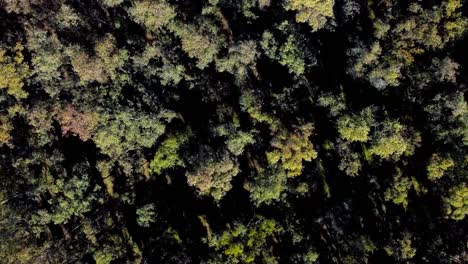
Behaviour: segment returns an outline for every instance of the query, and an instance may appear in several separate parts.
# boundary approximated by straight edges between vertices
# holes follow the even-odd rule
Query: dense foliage
[[[467,245],[468,237],[468,106],[465,98],[468,81],[468,4],[461,0],[406,1],[312,0],[0,0],[0,263],[266,263],[468,263]]]

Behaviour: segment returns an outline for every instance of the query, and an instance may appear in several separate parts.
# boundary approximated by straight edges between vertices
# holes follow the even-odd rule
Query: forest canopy
[[[253,263],[276,264],[345,263],[466,263],[468,235],[468,107],[466,97],[468,81],[468,2],[461,0],[405,1],[313,0],[0,0],[0,262],[9,264],[36,263],[176,263],[230,264]]]

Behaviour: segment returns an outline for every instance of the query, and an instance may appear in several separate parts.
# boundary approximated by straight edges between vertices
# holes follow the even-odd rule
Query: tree
[[[227,56],[216,61],[216,66],[218,71],[223,72],[228,72],[236,76],[239,80],[243,80],[247,76],[247,72],[249,67],[255,68],[256,59],[258,55],[257,52],[257,46],[255,42],[251,41],[244,41],[235,46],[230,47]]]
[[[29,29],[26,31],[27,35],[27,48],[32,54],[31,63],[32,61],[32,73],[35,81],[40,83],[47,93],[52,96],[58,95],[59,91],[65,88],[67,83],[62,81],[62,68],[66,61],[65,47],[62,44],[58,38],[57,34],[49,34],[47,31],[39,29]]]
[[[226,141],[226,146],[229,151],[235,156],[239,156],[243,154],[245,147],[254,143],[255,143],[254,135],[252,134],[257,131],[253,131],[253,133],[245,132],[240,130],[240,125],[236,116],[231,124],[226,124],[220,125],[214,128],[214,133],[218,136],[227,138]]]
[[[333,9],[335,2],[334,0],[315,0],[311,1],[305,0],[288,0],[285,4],[286,10],[293,10],[297,12],[296,17],[296,21],[300,23],[306,23],[311,26],[313,31],[316,31],[324,27],[328,21],[334,19],[334,13]]]
[[[333,117],[340,115],[340,113],[346,109],[345,98],[343,92],[339,95],[334,95],[330,93],[322,93],[318,98],[317,102],[319,106],[323,107],[328,108],[329,112],[329,115]]]
[[[133,6],[128,9],[128,12],[132,19],[139,24],[143,25],[148,31],[155,31],[170,23],[172,19],[177,15],[173,7],[164,0],[151,1],[147,0],[135,1]],[[112,5],[116,5],[113,2]]]
[[[261,108],[261,104],[256,96],[250,91],[244,91],[241,96],[239,100],[240,105],[242,110],[248,113],[253,120],[257,122],[260,122],[268,124],[273,132],[275,132],[279,129],[280,123],[276,118],[267,113],[263,112]]]
[[[200,194],[213,197],[218,203],[222,198],[232,187],[231,182],[233,177],[234,177],[240,172],[239,165],[229,154],[225,153],[217,157],[207,157],[192,171],[186,174],[188,184],[195,187]]]
[[[90,139],[94,133],[99,121],[99,117],[97,113],[90,112],[86,113],[82,113],[78,111],[72,106],[68,105],[62,110],[58,110],[57,119],[61,126],[62,134],[66,135],[70,134],[77,135],[81,140],[86,141]]]
[[[354,60],[352,69],[348,71],[357,77],[367,79],[376,89],[384,89],[389,86],[398,86],[403,76],[402,71],[405,67],[415,64],[416,56],[434,50],[441,49],[462,36],[468,22],[468,19],[462,17],[460,13],[461,2],[458,0],[445,1],[431,9],[425,9],[420,5],[416,3],[410,4],[407,11],[385,16],[381,19],[376,19],[374,23],[375,30],[374,34],[377,39],[368,44],[369,48],[365,48],[360,45],[350,50],[350,55],[358,58]],[[390,43],[390,45],[383,45],[386,43]]]
[[[440,94],[436,95],[430,104],[425,107],[425,111],[429,113],[429,126],[432,132],[436,135],[437,139],[447,143],[452,142],[454,143],[459,142],[464,145],[468,145],[468,106],[465,100],[462,92],[454,92],[446,95]]]
[[[161,144],[154,155],[154,157],[150,164],[150,168],[152,172],[156,174],[160,174],[164,171],[168,169],[172,168],[176,166],[184,166],[184,162],[179,156],[178,150],[189,140],[189,134],[185,133],[174,135],[169,135]]]
[[[51,223],[56,225],[68,223],[75,218],[83,218],[85,213],[90,211],[93,203],[97,201],[99,188],[101,187],[92,185],[86,171],[88,166],[84,164],[78,164],[73,169],[73,175],[68,179],[59,176],[54,179],[54,176],[49,174],[50,172],[46,166],[43,171],[45,180],[44,185],[40,186],[36,191],[49,194],[51,198],[46,202],[52,205],[50,209],[40,209],[32,217],[30,221],[32,225],[46,225]]]
[[[56,22],[58,27],[64,29],[71,28],[77,26],[81,23],[81,20],[79,16],[76,12],[71,6],[64,4],[63,4],[60,9],[56,16],[57,22]]]
[[[117,160],[130,152],[152,147],[156,141],[165,131],[164,119],[170,121],[173,116],[169,116],[168,120],[161,115],[157,116],[142,113],[138,113],[132,110],[128,109],[112,113],[105,113],[101,114],[102,119],[93,137],[93,140],[102,153],[110,157],[114,160]]]
[[[11,133],[13,129],[11,122],[8,117],[4,116],[0,116],[0,146],[4,144],[5,144],[9,145],[11,140]]]
[[[0,48],[0,89],[7,89],[7,93],[19,100],[27,97],[28,93],[23,89],[24,85],[25,85],[24,80],[30,76],[30,70],[28,65],[24,61],[24,57],[21,51],[25,48],[19,43],[14,47],[14,54],[9,55],[12,51],[8,51]]]
[[[357,176],[362,166],[361,159],[361,155],[357,152],[353,151],[351,143],[346,141],[338,140],[335,148],[340,156],[340,162],[338,166],[340,170],[345,172],[349,176]],[[366,151],[364,149],[364,157]],[[330,147],[333,148],[333,146]]]
[[[208,246],[214,250],[216,254],[211,261],[217,261],[217,263],[255,263],[261,259],[269,258],[273,253],[272,248],[268,246],[267,241],[273,239],[274,236],[282,231],[281,227],[276,221],[259,216],[258,215],[251,225],[245,225],[237,223],[232,227],[220,234],[216,234],[207,240]]]
[[[290,72],[296,75],[304,74],[307,65],[305,61],[305,57],[310,57],[307,52],[306,45],[303,44],[296,33],[294,29],[289,29],[293,27],[286,22],[283,22],[278,28],[282,31],[281,33],[282,35],[286,34],[286,41],[282,44],[279,43],[274,36],[270,31],[265,31],[262,36],[261,46],[265,54],[271,59],[278,61],[282,65],[287,67]],[[289,30],[292,32],[288,34]]]
[[[468,187],[464,183],[457,186],[452,187],[449,192],[448,196],[443,199],[445,208],[445,212],[446,216],[454,220],[458,221],[463,220],[468,213]]]
[[[258,173],[253,174],[252,180],[246,183],[244,187],[249,191],[250,195],[250,199],[258,206],[262,204],[271,204],[272,202],[280,200],[281,196],[287,188],[287,184],[288,176],[285,171],[277,170],[270,170],[260,169]]]
[[[368,140],[368,136],[370,131],[370,126],[375,122],[374,120],[373,113],[371,108],[367,108],[362,110],[359,115],[346,115],[338,119],[338,131],[343,139],[351,141],[351,142],[356,141],[366,142]]]
[[[396,204],[400,204],[405,208],[407,208],[408,204],[408,192],[412,187],[412,181],[407,177],[403,176],[401,170],[397,168],[397,171],[393,178],[391,185],[386,189],[385,194],[385,200],[387,201],[391,201]]]
[[[427,167],[428,178],[433,181],[437,180],[443,176],[447,170],[454,166],[454,161],[449,157],[445,157],[441,156],[438,154],[434,153],[431,158],[429,163]]]
[[[100,83],[104,83],[110,80],[114,80],[120,77],[118,70],[123,67],[128,58],[128,54],[126,50],[119,50],[115,45],[115,39],[111,34],[107,34],[105,37],[96,43],[95,48],[96,56],[91,56],[76,46],[67,48],[66,53],[70,58],[74,70],[78,75],[82,84],[84,84],[95,81]]]
[[[266,153],[268,163],[270,167],[279,167],[286,171],[288,177],[294,177],[301,174],[303,166],[301,161],[311,161],[317,157],[317,153],[313,148],[313,146],[309,138],[312,134],[313,130],[313,126],[309,123],[302,126],[290,133],[283,131],[280,132],[272,139],[271,144],[273,150]]]
[[[154,204],[146,204],[136,210],[137,220],[138,225],[144,227],[149,227],[151,223],[154,223],[156,215],[155,208]]]
[[[303,74],[305,70],[305,64],[303,60],[298,47],[296,43],[295,37],[293,35],[289,35],[286,41],[279,50],[279,63],[288,67],[290,72],[294,73],[298,75]]]
[[[194,26],[190,24],[175,23],[169,28],[181,39],[182,48],[187,54],[191,58],[197,59],[197,68],[203,69],[215,59],[224,41],[219,35],[218,30],[210,21],[202,20],[199,26]]]
[[[369,150],[371,154],[380,156],[382,158],[387,159],[394,158],[398,158],[402,155],[410,155],[414,152],[414,148],[419,144],[420,138],[418,133],[410,130],[398,122],[390,120],[385,120],[382,124],[381,129],[375,132],[372,139],[372,144]]]

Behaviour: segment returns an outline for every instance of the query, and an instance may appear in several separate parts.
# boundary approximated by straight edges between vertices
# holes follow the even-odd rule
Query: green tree
[[[155,218],[157,214],[155,211],[155,207],[154,204],[146,204],[136,210],[137,220],[138,225],[144,227],[149,227],[151,223],[155,223]]]
[[[394,175],[390,186],[386,189],[385,194],[385,200],[387,201],[391,201],[396,204],[400,204],[405,208],[407,208],[408,204],[408,193],[409,191],[412,187],[412,180],[407,177],[403,176],[401,170],[397,168],[397,171],[395,175]]]
[[[256,217],[250,226],[237,223],[232,227],[220,234],[216,234],[207,240],[208,246],[214,250],[216,254],[213,258],[220,262],[233,264],[238,263],[255,263],[263,259],[270,259],[273,253],[272,248],[268,246],[267,241],[273,239],[275,235],[280,233],[284,229],[275,221],[270,219],[266,219],[262,217]]]
[[[134,4],[128,10],[129,15],[133,20],[139,24],[143,25],[147,30],[151,31],[155,31],[168,24],[176,15],[174,8],[168,3],[164,0],[151,1],[147,0],[141,0],[137,1],[134,1]],[[113,2],[112,5],[116,5]]]
[[[24,57],[21,51],[25,48],[20,44],[18,43],[13,50],[5,50],[0,48],[0,89],[7,89],[7,93],[19,100],[27,97],[28,94],[23,88],[25,84],[24,82],[30,75],[30,69],[27,63],[24,62]]]
[[[374,120],[373,113],[371,108],[367,108],[362,110],[359,115],[346,115],[338,119],[338,131],[343,139],[351,141],[356,141],[367,142],[368,138],[371,128],[370,126],[375,122]]]
[[[260,169],[258,173],[253,173],[253,179],[245,184],[244,188],[248,190],[250,194],[250,198],[258,207],[262,204],[271,204],[272,202],[280,200],[282,195],[287,188],[287,183],[288,177],[285,171],[277,170],[270,170]]]
[[[431,131],[436,135],[437,139],[441,140],[446,143],[451,142],[455,143],[459,142],[465,146],[468,144],[468,105],[462,92],[456,92],[445,95],[441,94],[436,95],[430,104],[425,107],[425,111],[429,113],[429,123]]]
[[[302,161],[311,161],[317,157],[317,153],[314,149],[312,144],[309,138],[312,134],[313,130],[312,124],[306,124],[291,132],[281,131],[272,139],[271,144],[273,150],[266,153],[269,166],[274,167],[278,166],[279,167],[286,171],[289,177],[294,177],[301,174],[303,168]]]
[[[170,135],[161,143],[156,152],[153,159],[150,163],[150,168],[152,172],[156,174],[160,174],[164,171],[168,169],[173,168],[176,166],[184,166],[184,162],[180,157],[178,152],[181,147],[189,141],[189,134],[185,133],[174,135]]]
[[[182,48],[187,54],[191,58],[197,59],[197,68],[203,69],[217,57],[220,47],[224,44],[224,39],[219,35],[217,27],[210,21],[206,20],[199,21],[199,26],[194,26],[190,24],[175,23],[169,28],[181,39]]]
[[[464,219],[468,212],[468,187],[464,184],[460,184],[460,185],[452,187],[449,192],[448,196],[444,198],[445,214],[452,219],[459,221]]]
[[[454,166],[454,161],[449,157],[443,157],[438,154],[434,153],[436,154],[433,154],[427,167],[428,178],[433,181],[434,181],[444,176],[445,172],[449,169]]]
[[[410,130],[403,125],[396,121],[389,120],[385,120],[382,124],[381,129],[376,131],[373,136],[371,148],[368,150],[371,154],[380,156],[382,158],[387,159],[394,158],[398,158],[402,155],[410,155],[414,152],[414,148],[419,144],[420,140],[419,133]]]
[[[243,80],[247,76],[247,72],[249,68],[255,68],[256,59],[258,55],[257,52],[257,46],[255,42],[251,41],[244,41],[235,46],[230,46],[227,56],[216,61],[216,66],[218,71],[223,72],[228,72],[236,76],[239,80]]]
[[[296,21],[300,23],[306,23],[311,26],[313,31],[316,31],[324,27],[328,21],[334,19],[334,13],[333,9],[335,2],[334,0],[311,0],[313,1],[305,0],[287,0],[285,4],[286,10],[293,10],[297,12],[296,17]]]
[[[105,113],[101,114],[102,119],[93,137],[93,140],[102,153],[109,156],[114,160],[117,160],[130,152],[152,147],[156,141],[165,131],[165,127],[164,120],[170,121],[174,116],[169,112],[169,118],[165,118],[162,111],[159,115],[139,113],[133,110],[128,109],[110,113]]]
[[[240,172],[239,165],[229,154],[225,153],[217,157],[208,157],[202,160],[201,162],[193,171],[186,174],[188,184],[195,187],[200,194],[213,197],[216,201],[220,201],[225,194],[232,188],[231,180]]]

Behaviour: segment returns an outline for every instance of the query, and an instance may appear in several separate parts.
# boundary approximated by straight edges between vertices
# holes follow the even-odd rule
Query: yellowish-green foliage
[[[271,145],[275,150],[266,153],[268,162],[271,167],[275,167],[278,166],[287,172],[288,177],[294,177],[300,175],[303,168],[302,161],[311,161],[317,157],[317,153],[314,149],[312,144],[309,138],[312,134],[313,128],[312,124],[307,124],[300,127],[293,132],[280,131],[272,140]]]
[[[4,144],[10,144],[11,135],[10,134],[13,128],[8,117],[4,116],[0,116],[0,146],[2,146]]]
[[[468,20],[461,15],[461,0],[448,0],[430,9],[425,9],[420,5],[416,3],[409,4],[408,13],[405,17],[398,18],[398,16],[388,16],[387,19],[376,19],[374,23],[374,36],[378,39],[371,43],[370,47],[366,49],[360,47],[353,49],[352,53],[356,52],[358,57],[351,71],[356,76],[368,79],[371,84],[378,89],[383,89],[389,86],[399,86],[402,75],[402,69],[413,64],[417,55],[420,55],[435,50],[442,49],[455,40],[460,38],[466,30],[468,24]],[[384,45],[384,43],[393,43],[390,45]]]
[[[214,249],[216,253],[212,258],[220,263],[227,263],[231,264],[240,263],[257,263],[261,256],[264,259],[270,257],[272,253],[272,249],[267,246],[267,241],[274,238],[273,237],[283,230],[274,220],[266,219],[262,217],[258,217],[255,221],[248,225],[238,224],[223,233],[213,236],[207,241],[210,248]]]
[[[251,67],[255,67],[256,58],[258,54],[257,53],[257,46],[255,42],[251,41],[244,41],[235,46],[230,48],[226,57],[218,60],[216,63],[217,70],[221,72],[225,71],[230,73],[236,75],[237,78],[242,80],[246,77],[248,68]]]
[[[99,251],[95,253],[94,256],[93,256],[96,263],[97,264],[110,264],[111,262],[114,258],[110,253],[101,251]]]
[[[442,157],[438,154],[433,154],[429,163],[427,167],[428,178],[433,181],[438,179],[444,176],[445,172],[449,169],[454,166],[454,161],[449,157]]]
[[[420,139],[419,133],[415,131],[407,131],[407,128],[396,121],[387,120],[382,124],[383,128],[379,131],[374,134],[371,147],[369,150],[370,154],[379,156],[385,159],[396,158],[402,155],[411,155],[414,151],[415,146],[419,143]]]
[[[107,35],[97,43],[95,47],[96,54],[100,61],[101,61],[105,68],[106,73],[112,81],[117,78],[117,70],[123,67],[125,63],[128,59],[128,51],[119,49],[116,46],[116,41],[113,35],[109,34],[105,34]]]
[[[79,16],[73,8],[68,5],[64,4],[65,5],[62,5],[59,11],[56,16],[56,23],[57,23],[59,27],[68,28],[76,26],[80,23],[80,18]]]
[[[408,192],[412,187],[412,183],[413,183],[409,177],[407,177],[403,176],[401,170],[397,168],[397,173],[394,175],[393,180],[390,186],[386,189],[385,194],[385,200],[387,201],[391,201],[396,204],[400,204],[405,208],[407,208],[408,202]]]
[[[368,51],[362,54],[362,55],[356,62],[353,69],[355,73],[359,76],[364,74],[365,68],[368,67],[373,66],[373,64],[377,62],[382,52],[382,49],[378,41],[375,41],[370,47]]]
[[[181,146],[188,141],[188,134],[184,133],[183,134],[173,135],[169,135],[161,144],[158,148],[155,154],[153,159],[150,164],[150,168],[152,172],[156,174],[160,174],[164,171],[168,169],[172,168],[176,166],[184,166],[184,162],[182,160],[179,156],[178,152]]]
[[[305,264],[311,264],[316,263],[317,259],[319,258],[319,254],[316,252],[312,250],[308,252],[303,256],[303,260]]]
[[[416,254],[416,249],[412,247],[411,242],[412,241],[408,238],[407,238],[399,241],[400,245],[400,258],[403,259],[412,259]]]
[[[212,196],[216,201],[220,201],[223,196],[232,188],[231,182],[233,177],[234,177],[240,172],[239,165],[236,160],[233,160],[228,154],[224,154],[220,159],[207,159],[194,171],[186,174],[188,184],[197,188],[198,192],[204,195]]]
[[[114,184],[113,180],[114,180],[111,174],[111,172],[114,162],[104,161],[98,161],[96,165],[96,167],[99,171],[101,175],[103,182],[104,185],[108,194],[112,197],[117,197],[117,196],[114,191]]]
[[[346,109],[345,98],[344,94],[342,93],[338,95],[333,95],[330,93],[323,93],[323,94],[319,96],[317,102],[319,106],[327,108],[330,116],[335,117],[339,115],[340,113]]]
[[[334,18],[334,14],[333,9],[335,2],[334,0],[287,0],[285,6],[286,10],[293,10],[297,12],[296,17],[296,21],[302,23],[307,23],[311,26],[313,31],[316,31],[324,27],[327,22],[328,21]]]
[[[413,60],[412,56],[416,54],[420,54],[432,49],[442,48],[451,41],[460,37],[466,29],[467,21],[461,17],[460,10],[461,4],[460,0],[443,1],[441,5],[431,10],[425,10],[419,5],[414,3],[409,6],[409,11],[414,14],[409,16],[401,22],[396,25],[395,32],[398,39],[396,43],[397,55],[401,57],[409,56],[404,60],[410,64]]]
[[[50,143],[50,132],[53,128],[51,111],[43,106],[39,105],[29,110],[29,114],[27,116],[29,124],[32,126],[31,130],[32,134],[31,138],[35,145],[42,146],[46,145],[46,144]]]
[[[386,137],[381,138],[374,144],[370,150],[371,154],[377,155],[383,158],[388,158],[394,155],[399,156],[403,154],[407,149],[409,145],[405,138],[400,135],[391,135]]]
[[[149,227],[151,223],[155,222],[156,220],[156,213],[154,204],[148,204],[141,207],[136,210],[137,220],[138,225],[144,227]]]
[[[246,146],[254,143],[255,141],[254,137],[251,133],[245,132],[240,130],[240,126],[239,121],[237,116],[234,116],[232,124],[225,125],[225,124],[219,126],[215,128],[214,132],[215,132],[217,136],[226,137],[226,147],[234,156],[238,156],[242,155]]]
[[[444,198],[445,210],[446,215],[452,219],[457,220],[463,220],[468,213],[468,188],[465,183],[450,189],[448,197]]]
[[[264,54],[268,56],[269,58],[274,59],[277,57],[278,45],[278,44],[272,33],[269,31],[265,31],[262,35],[262,40],[260,41],[260,45],[264,52]]]
[[[279,120],[268,114],[262,111],[261,105],[255,95],[249,91],[242,92],[240,99],[240,103],[242,110],[248,113],[253,120],[260,122],[265,123],[269,125],[272,131],[278,131],[280,124]]]
[[[101,2],[105,5],[109,7],[114,7],[119,5],[125,1],[123,0],[101,0]]]
[[[138,23],[146,27],[147,30],[151,31],[155,31],[168,24],[176,15],[174,8],[164,0],[158,0],[154,1],[146,0],[136,1],[133,6],[129,8],[128,12],[133,20]]]
[[[55,205],[49,210],[39,210],[37,214],[32,216],[31,221],[36,224],[50,224],[48,223],[59,224],[66,223],[74,217],[82,218],[85,213],[91,211],[92,203],[96,198],[92,193],[88,193],[90,187],[89,177],[86,175],[80,175],[80,177],[74,176],[70,179],[65,180],[64,178],[53,179],[44,186],[47,190],[51,197],[48,202],[49,202]],[[100,188],[97,186],[93,191],[96,191]]]
[[[57,94],[64,86],[62,75],[61,66],[66,63],[66,56],[64,52],[64,47],[58,38],[57,34],[52,34],[46,30],[34,29],[35,30],[29,29],[26,31],[27,37],[27,47],[32,56],[31,60],[33,77],[36,81],[42,85],[46,92],[53,96]]]
[[[288,177],[285,171],[281,170],[265,170],[261,169],[255,176],[253,182],[247,182],[244,186],[250,193],[250,199],[257,205],[264,204],[269,204],[274,201],[278,201],[283,193],[287,188],[287,181]]]
[[[35,262],[38,263],[47,263],[46,253],[47,248],[47,244],[42,245],[35,242],[29,230],[22,229],[17,227],[21,225],[25,221],[22,212],[16,211],[11,202],[8,202],[9,199],[8,194],[1,190],[0,195],[0,216],[1,222],[0,229],[0,233],[3,234],[2,241],[0,244],[0,255],[2,259],[2,263],[9,264],[27,264]]]
[[[296,42],[294,35],[289,35],[286,41],[279,50],[279,63],[289,68],[289,71],[297,75],[303,74],[305,70],[305,63],[302,57],[299,49]]]
[[[375,41],[368,49],[357,49],[359,54],[353,67],[351,71],[353,74],[359,77],[366,77],[372,85],[378,89],[382,89],[388,86],[398,86],[400,82],[398,81],[401,76],[401,72],[400,72],[402,65],[398,62],[391,58],[386,58],[390,63],[388,64],[380,63],[382,51],[382,49],[379,41]]]
[[[371,108],[367,108],[362,111],[359,116],[353,115],[355,116],[346,115],[342,117],[338,120],[338,131],[343,139],[351,141],[351,142],[356,141],[367,142],[369,134],[371,122],[373,121],[372,112]]]
[[[237,156],[241,155],[244,151],[244,148],[248,145],[255,143],[255,141],[254,137],[250,134],[245,132],[239,131],[240,132],[236,133],[226,141],[227,147],[230,152],[234,155]]]
[[[2,0],[0,3],[2,4],[2,8],[5,8],[6,11],[10,13],[11,12],[19,14],[28,14],[34,11],[34,7],[37,6],[44,4],[44,0],[37,0],[33,1],[29,0]]]
[[[405,260],[412,259],[416,254],[416,249],[411,246],[412,242],[407,233],[404,238],[400,239],[393,244],[394,245],[384,247],[384,249],[388,255],[393,256],[398,260],[402,261]]]
[[[138,114],[133,111],[120,111],[115,113],[102,115],[102,120],[96,132],[93,137],[94,141],[103,154],[107,155],[113,159],[117,159],[130,152],[152,147],[160,135],[164,133],[165,129],[165,125],[158,116],[143,114]]]
[[[23,47],[19,42],[15,47],[12,55],[9,55],[9,50],[5,50],[0,48],[0,89],[7,89],[7,93],[13,96],[17,99],[22,99],[27,97],[28,93],[23,90],[24,80],[29,77],[30,73],[29,66],[24,62],[24,58],[22,53]]]
[[[290,72],[296,75],[300,75],[304,73],[306,68],[303,52],[298,45],[298,42],[295,35],[291,34],[287,37],[286,41],[281,45],[278,43],[272,33],[266,30],[262,35],[262,39],[260,44],[266,55],[270,58],[278,61],[282,65],[287,67]],[[290,26],[287,22],[281,24],[279,28],[286,28]]]
[[[191,58],[197,59],[197,67],[203,69],[216,58],[223,40],[218,35],[217,28],[212,23],[204,22],[199,25],[195,26],[183,23],[175,23],[169,28],[181,39],[182,48],[187,54]]]

